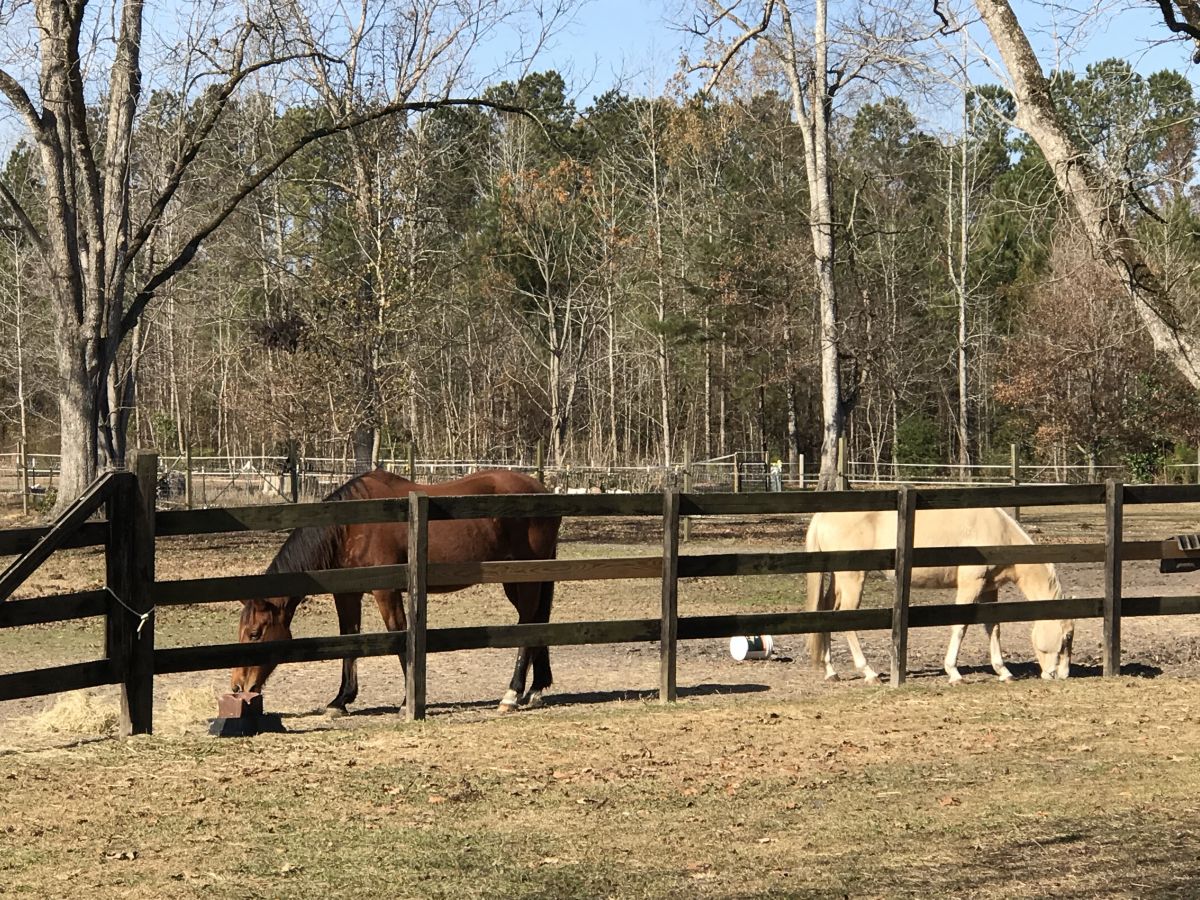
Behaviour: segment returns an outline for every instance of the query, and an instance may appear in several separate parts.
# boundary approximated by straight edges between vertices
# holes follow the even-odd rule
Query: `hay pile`
[[[54,703],[42,712],[32,716],[27,720],[30,730],[45,734],[58,734],[76,736],[106,736],[116,734],[120,721],[120,700],[113,692],[73,691],[56,697]]]

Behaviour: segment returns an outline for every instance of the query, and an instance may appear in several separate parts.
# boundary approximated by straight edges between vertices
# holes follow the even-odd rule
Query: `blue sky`
[[[581,109],[587,106],[595,96],[616,85],[633,95],[656,94],[676,74],[681,53],[689,47],[694,58],[699,51],[678,25],[689,21],[700,0],[587,0],[536,60],[534,69],[557,69],[568,79]],[[1122,0],[1125,11],[1089,18],[1086,38],[1074,56],[1064,56],[1063,44],[1055,38],[1074,23],[1069,13],[1060,13],[1058,23],[1052,10],[1065,8],[1072,2],[1086,6],[1091,0],[1013,0],[1016,10],[1046,69],[1058,64],[1081,69],[1090,61],[1113,56],[1127,59],[1144,75],[1163,68],[1175,68],[1197,82],[1198,68],[1191,63],[1188,45],[1178,41],[1165,43],[1170,36],[1153,5],[1143,0]],[[479,48],[477,72],[491,72],[488,81],[514,77],[517,72],[496,70],[517,44],[510,34]],[[0,113],[0,152],[7,150],[23,130],[14,120]],[[186,8],[188,0],[159,0],[149,15],[161,18],[180,3]],[[971,30],[976,39],[986,45],[986,29],[977,24]],[[965,0],[949,0],[972,13],[974,6]],[[977,66],[978,81],[995,80]],[[837,5],[851,0],[832,0]]]
[[[680,55],[690,38],[679,30],[678,23],[689,21],[693,5],[683,0],[592,0],[582,6],[535,63],[535,69],[558,69],[576,90],[581,108],[593,98],[618,82],[630,94],[656,93],[675,72]],[[1087,18],[1084,32],[1073,54],[1060,38],[1079,23],[1079,17],[1068,12],[1053,12],[1066,6],[1061,0],[1055,5],[1029,0],[1015,0],[1015,9],[1046,69],[1059,65],[1082,69],[1091,61],[1114,56],[1128,59],[1136,70],[1145,74],[1167,67],[1184,72],[1195,81],[1197,73],[1186,44],[1167,41],[1171,33],[1162,25],[1155,8],[1146,4]],[[988,46],[985,27],[976,23],[971,33],[981,45]],[[979,80],[993,81],[980,70]],[[974,6],[962,4],[972,15]]]

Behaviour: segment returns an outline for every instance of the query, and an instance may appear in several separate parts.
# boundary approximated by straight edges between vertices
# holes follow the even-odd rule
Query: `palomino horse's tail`
[[[832,609],[832,600],[834,593],[832,580],[834,575],[830,573],[830,583],[827,591],[824,582],[824,572],[810,572],[807,577],[807,611],[812,611]],[[825,659],[829,650],[830,636],[829,632],[815,632],[808,635],[808,650],[811,664],[819,669],[824,669]],[[818,515],[810,522],[806,540],[806,548],[810,553],[821,549],[816,527]]]

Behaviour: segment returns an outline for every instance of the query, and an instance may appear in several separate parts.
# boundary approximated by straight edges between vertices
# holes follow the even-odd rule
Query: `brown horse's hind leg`
[[[357,657],[348,657],[343,659],[341,686],[337,695],[327,706],[326,715],[333,717],[346,714],[348,705],[356,699],[358,693],[357,664]],[[361,630],[361,608],[362,594],[334,594],[334,602],[338,617],[340,634],[358,634]]]
[[[542,692],[553,683],[548,648],[544,647],[521,647],[518,652],[510,685],[499,705],[500,712],[511,711],[519,706],[532,708],[542,704]],[[543,583],[504,584],[506,595],[517,611],[519,624],[548,622],[553,592],[553,582]],[[532,687],[527,695],[525,691],[530,663],[534,671]]]
[[[391,590],[377,590],[373,593],[386,629],[390,632],[406,630],[407,624],[402,592]],[[407,679],[407,670],[405,653],[403,648],[398,655],[406,685]],[[402,694],[400,706],[403,707],[406,695]]]

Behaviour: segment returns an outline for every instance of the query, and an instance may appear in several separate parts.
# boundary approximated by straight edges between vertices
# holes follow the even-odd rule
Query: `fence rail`
[[[686,493],[770,491],[773,487],[767,453],[742,451],[710,459],[636,465],[548,465],[535,460],[444,459],[403,456],[381,459],[378,464],[421,482],[441,482],[487,468],[509,469],[535,475],[563,494],[588,491],[655,492],[681,485]],[[353,460],[344,458],[273,455],[194,455],[189,453],[159,457],[157,493],[160,505],[171,508],[210,508],[318,500],[357,472]],[[1000,486],[1020,484],[1099,484],[1103,479],[1132,480],[1136,474],[1123,465],[1090,465],[1048,464],[1019,459],[1014,446],[1009,464],[894,463],[890,461],[848,460],[838,463],[844,486]],[[60,458],[56,453],[0,453],[0,496],[20,497],[23,503],[43,501],[56,489]],[[801,456],[782,466],[778,488],[794,491],[814,486],[817,473],[811,462]],[[1171,483],[1200,483],[1200,459],[1195,463],[1164,463],[1154,478]]]
[[[676,642],[751,633],[795,634],[830,631],[892,629],[892,683],[901,683],[906,669],[908,631],[915,627],[1099,616],[1105,620],[1105,673],[1119,671],[1122,617],[1200,613],[1200,597],[1121,597],[1122,561],[1161,559],[1162,541],[1123,541],[1122,509],[1133,503],[1200,503],[1200,485],[1028,485],[968,488],[730,494],[678,493],[430,497],[416,491],[403,500],[346,501],[187,511],[154,511],[158,465],[155,454],[138,454],[133,473],[116,473],[55,526],[0,531],[0,552],[25,552],[0,577],[0,629],[101,615],[106,619],[105,659],[0,675],[0,701],[116,682],[122,686],[123,733],[150,732],[154,675],[237,666],[406,653],[409,661],[406,707],[411,718],[424,715],[424,654],[477,648],[659,641],[661,698],[668,703],[676,694]],[[354,569],[159,581],[154,577],[155,537],[382,521],[408,522],[410,563]],[[154,649],[155,607],[283,595],[369,590],[383,587],[406,591],[410,627],[404,632],[332,636],[289,641]],[[662,518],[661,554],[607,559],[448,563],[428,562],[426,540],[431,521],[498,516],[634,516]],[[430,587],[487,583],[615,579],[658,579],[661,583],[661,616],[655,619],[486,626],[428,629],[425,625],[425,594]],[[680,617],[678,607],[679,578],[838,571],[888,568],[898,573],[894,608]],[[899,510],[898,546],[865,551],[689,554],[679,552],[685,517],[804,514],[848,510]],[[975,547],[913,547],[912,521],[917,510],[991,506],[1053,506],[1103,503],[1107,525],[1103,543]],[[968,605],[907,606],[913,568],[981,563],[1104,562],[1103,597]],[[28,600],[6,600],[17,583],[49,549],[104,544],[108,584],[102,589]],[[83,522],[84,512],[103,504],[106,521]]]

